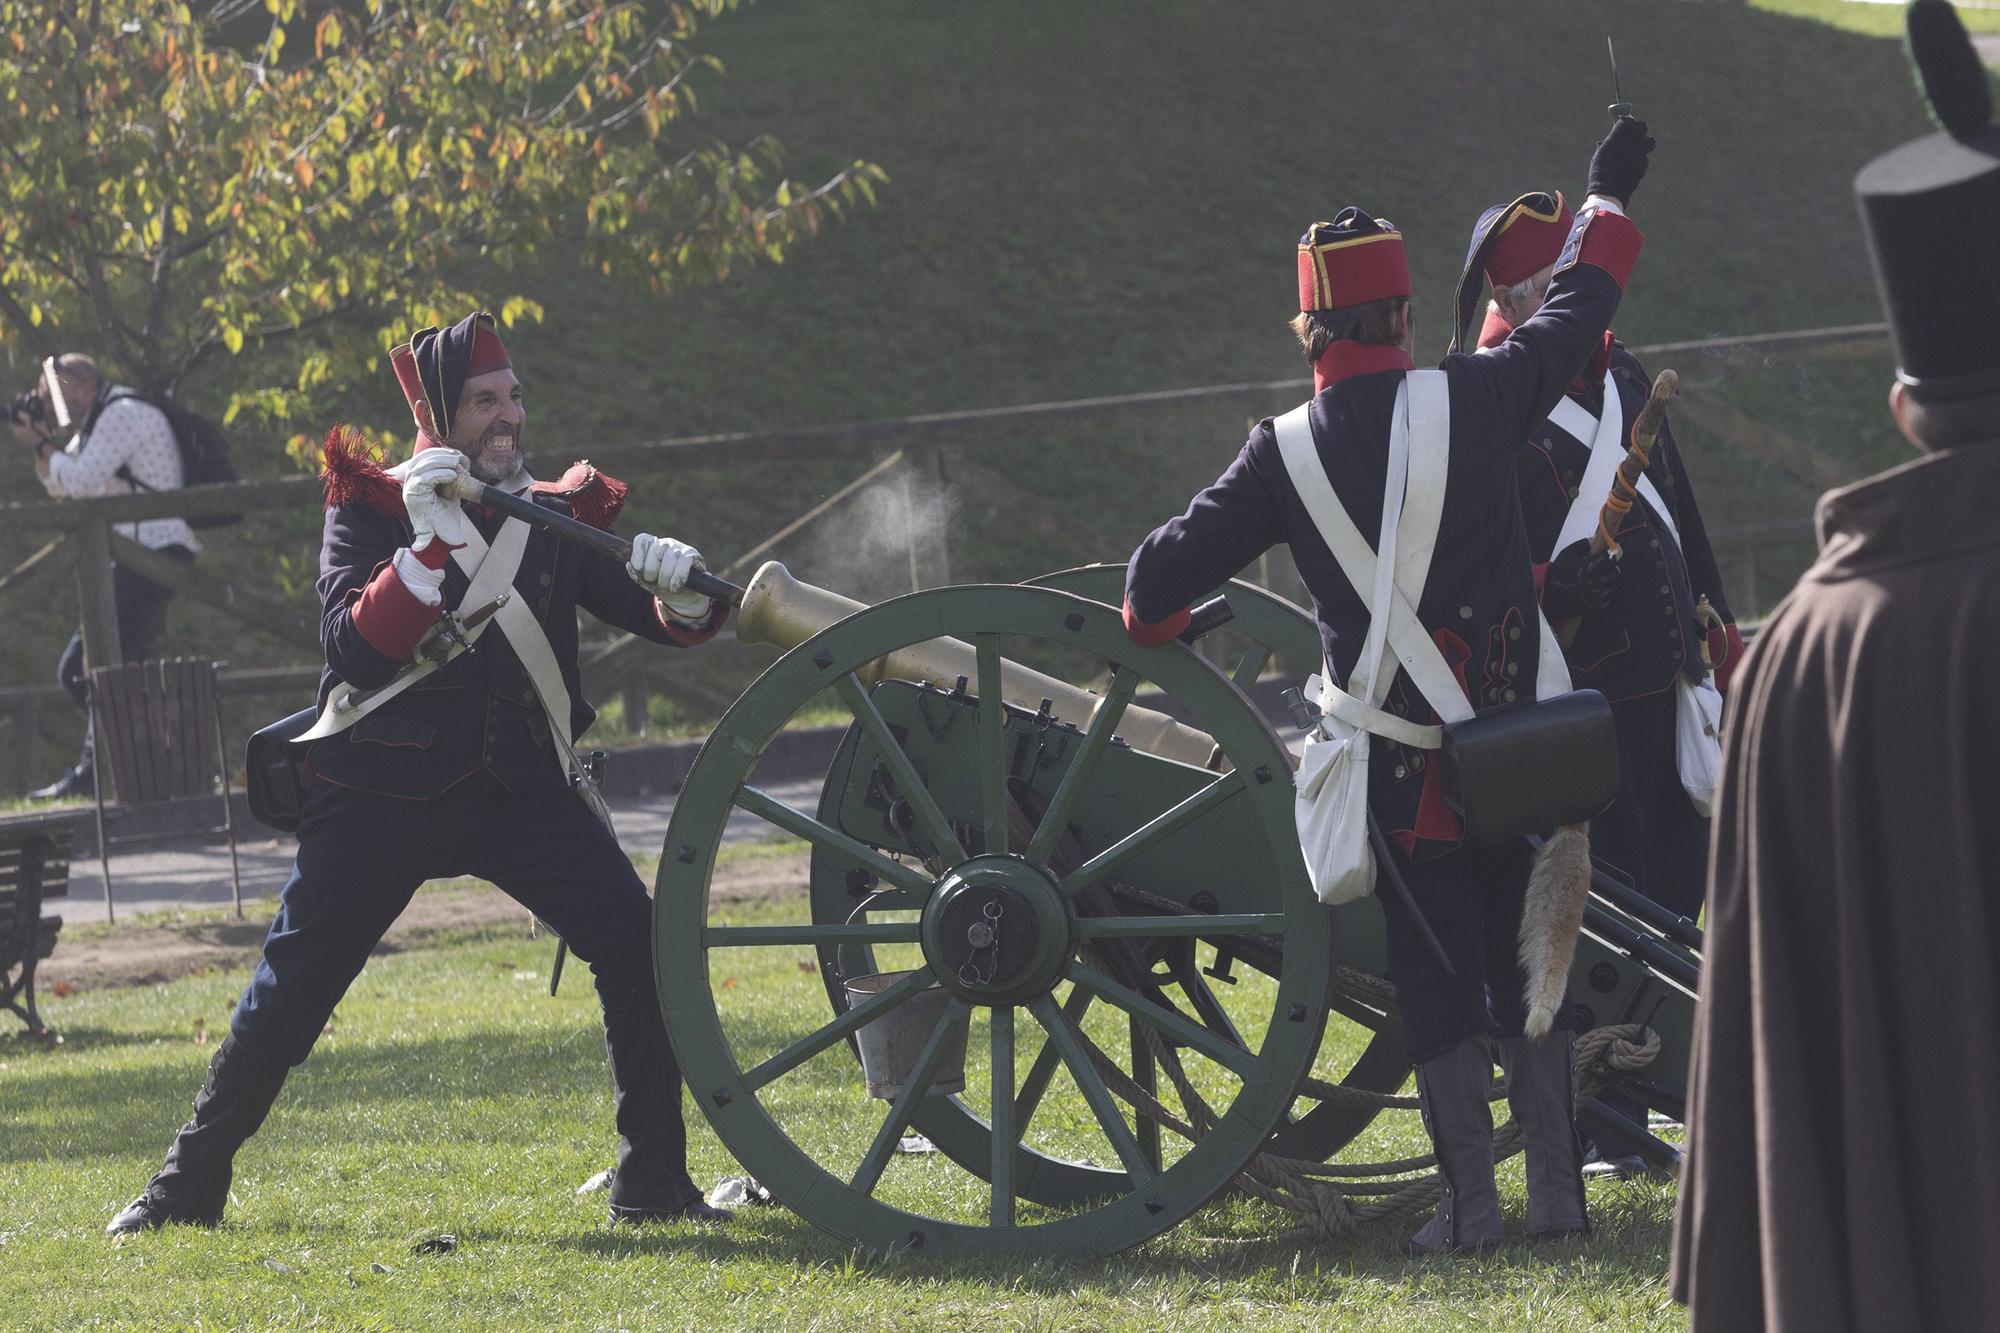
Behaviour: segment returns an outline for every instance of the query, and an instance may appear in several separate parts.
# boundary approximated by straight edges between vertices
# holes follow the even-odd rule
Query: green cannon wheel
[[[1293,835],[1290,770],[1274,731],[1223,675],[1182,645],[1138,649],[1107,606],[1047,589],[985,585],[916,593],[852,615],[784,655],[726,713],[691,768],[668,830],[655,899],[656,964],[663,1007],[693,1096],[727,1147],[777,1198],[816,1225],[868,1250],[1071,1255],[1112,1253],[1169,1229],[1226,1186],[1286,1113],[1324,1033],[1333,948],[1332,915],[1314,900]],[[776,902],[734,894],[716,873],[732,814],[742,811],[849,863],[862,910],[829,921],[808,887]],[[791,722],[831,707],[854,721],[840,759],[850,770],[811,815],[756,785],[758,762]],[[1110,677],[1089,718],[1065,718],[1000,695],[1004,658],[1095,659]],[[1247,975],[1218,1008],[1188,1012],[1172,978],[1175,943],[1201,938],[1282,960]],[[1134,750],[1119,731],[1147,683],[1171,700],[1177,716],[1212,737],[1224,762],[1207,769]],[[973,669],[951,689],[890,679],[864,686],[862,672],[890,652],[949,636],[971,645]],[[939,1106],[957,1106],[984,1152],[908,1153],[904,1138]],[[1167,1136],[1136,1105],[1173,1098],[1162,1075],[1214,1112],[1198,1143]],[[846,1044],[903,1049],[870,1098]],[[1035,1188],[1043,1171],[1092,1170],[1088,1190]],[[856,998],[828,1015],[822,976],[832,969]],[[1208,885],[1244,884],[1225,904],[1203,896]],[[1105,886],[1143,884],[1137,904]]]
[[[1249,690],[1274,661],[1302,675],[1317,668],[1319,635],[1312,617],[1295,604],[1252,584],[1233,582],[1225,587],[1235,619],[1211,637],[1238,649],[1219,664],[1240,688]],[[1397,1092],[1410,1073],[1398,1018],[1336,987],[1316,1074],[1346,1088],[1387,1094]],[[1362,1102],[1309,1100],[1286,1117],[1270,1146],[1282,1155],[1328,1161],[1372,1123],[1379,1112]],[[1118,1166],[1059,1159],[1025,1148],[1030,1166],[1016,1174],[1020,1196],[1049,1206],[1072,1207],[1123,1188],[1124,1173]],[[991,1151],[985,1120],[959,1097],[925,1098],[911,1125],[967,1170],[983,1173]],[[859,863],[836,848],[820,847],[813,852],[810,883],[815,921],[831,924],[850,921],[859,904],[854,890]],[[1379,975],[1383,928],[1379,906],[1370,898],[1335,913],[1343,963]],[[1056,572],[1029,582],[1115,606],[1122,600],[1124,566],[1094,565]],[[1184,968],[1177,981],[1196,1012],[1216,1013],[1226,1008],[1217,992],[1233,969],[1216,965],[1227,940],[1198,941],[1208,967]],[[827,996],[837,1014],[848,1007],[842,971],[869,971],[875,959],[866,945],[823,949],[822,968]],[[822,792],[819,818],[830,819],[846,799],[852,764],[834,763]],[[1271,966],[1269,951],[1249,949],[1238,954],[1244,967]],[[1256,889],[1236,878],[1220,895],[1255,895]],[[1261,903],[1231,902],[1232,910],[1250,910]],[[849,747],[859,740],[859,726],[850,728]],[[1047,1079],[1045,1067],[1031,1076]]]
[[[1317,623],[1310,611],[1258,585],[1234,579],[1194,601],[1225,594],[1234,615],[1228,624],[1209,637],[1228,653],[1222,665],[1238,687],[1249,693],[1273,665],[1288,668],[1299,680],[1320,670],[1323,650]],[[1399,1018],[1357,996],[1344,995],[1336,987],[1319,1073],[1328,1081],[1362,1091],[1393,1095],[1404,1085],[1410,1072]],[[1277,1131],[1271,1149],[1285,1157],[1329,1161],[1373,1122],[1379,1112],[1369,1106],[1326,1101],[1297,1109]],[[1371,896],[1336,909],[1336,931],[1343,965],[1378,977],[1386,974],[1385,934],[1379,902]],[[1099,564],[1053,572],[1029,582],[1122,607],[1126,566]],[[1290,726],[1290,718],[1271,717],[1274,727]]]

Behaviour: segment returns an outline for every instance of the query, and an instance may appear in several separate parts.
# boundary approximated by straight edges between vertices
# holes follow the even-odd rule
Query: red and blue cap
[[[1352,206],[1343,209],[1332,221],[1315,222],[1299,240],[1297,263],[1300,311],[1307,313],[1339,310],[1393,297],[1410,297],[1412,289],[1402,235],[1393,224]]]

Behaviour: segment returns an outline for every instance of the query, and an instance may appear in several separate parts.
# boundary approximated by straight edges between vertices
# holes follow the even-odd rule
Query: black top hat
[[[1920,398],[1939,400],[2000,391],[2000,128],[1994,125],[1987,75],[1953,7],[1944,0],[1914,0],[1907,12],[1909,50],[1940,131],[1905,144],[1868,163],[1855,177],[1856,194],[1902,382]]]

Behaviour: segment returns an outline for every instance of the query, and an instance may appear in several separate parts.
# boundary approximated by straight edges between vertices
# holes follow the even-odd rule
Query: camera
[[[9,402],[7,411],[10,420],[23,425],[42,425],[47,421],[48,405],[42,394],[34,388],[21,393]]]

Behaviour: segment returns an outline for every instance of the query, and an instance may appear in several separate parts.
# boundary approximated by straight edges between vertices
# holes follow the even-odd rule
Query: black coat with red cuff
[[[1727,628],[1709,647],[1718,665],[1741,648],[1694,491],[1668,423],[1663,425],[1649,458],[1647,475],[1670,511],[1680,541],[1642,497],[1626,515],[1618,533],[1624,569],[1606,609],[1584,615],[1567,655],[1575,686],[1598,690],[1614,702],[1668,691],[1679,673],[1698,683],[1707,673],[1701,653],[1704,631],[1694,610],[1703,593]],[[1590,459],[1590,442],[1576,439],[1551,420],[1533,430],[1518,459],[1522,506],[1533,558],[1539,567],[1553,559],[1555,545]],[[1629,428],[1647,402],[1651,383],[1641,362],[1621,343],[1608,339],[1608,356],[1592,364],[1569,394],[1594,417],[1601,413],[1603,377],[1607,364]]]
[[[557,749],[526,669],[496,625],[490,625],[472,649],[345,731],[314,743],[310,758],[315,777],[345,788],[425,801],[483,770],[514,792],[561,777]],[[326,475],[328,496],[318,588],[322,602],[321,638],[326,660],[318,697],[322,707],[337,682],[368,690],[389,683],[440,613],[411,595],[389,563],[413,538],[397,484],[352,444],[329,440]],[[728,612],[719,604],[701,625],[679,625],[614,559],[533,528],[512,586],[546,631],[571,699],[571,738],[582,736],[596,714],[583,695],[578,667],[578,608],[619,629],[662,644],[688,646],[713,636]],[[623,504],[624,485],[579,463],[558,484],[537,483],[533,498],[540,504],[608,530]],[[469,581],[453,562],[446,562],[442,607],[459,610]],[[490,543],[502,518],[468,506],[467,515]],[[441,541],[432,543],[432,558],[444,555]]]
[[[1446,358],[1451,422],[1446,492],[1432,567],[1416,610],[1477,710],[1533,697],[1539,653],[1538,594],[1519,500],[1516,461],[1525,432],[1541,424],[1609,326],[1642,241],[1635,225],[1618,215],[1584,215],[1540,311],[1497,348]],[[1231,466],[1178,517],[1152,533],[1129,561],[1125,609],[1128,631],[1142,643],[1165,641],[1186,625],[1185,608],[1277,543],[1288,543],[1303,582],[1312,595],[1327,657],[1344,685],[1362,651],[1370,616],[1293,489],[1269,419],[1259,424]],[[1396,349],[1335,343],[1317,367],[1320,389],[1308,412],[1317,451],[1342,504],[1372,546],[1379,529],[1393,406],[1409,360]],[[1446,802],[1437,755],[1376,738],[1371,747],[1370,803],[1386,832],[1406,854],[1421,860],[1445,854],[1462,842],[1462,821]],[[1386,699],[1385,710],[1427,725],[1439,719],[1399,669]]]

